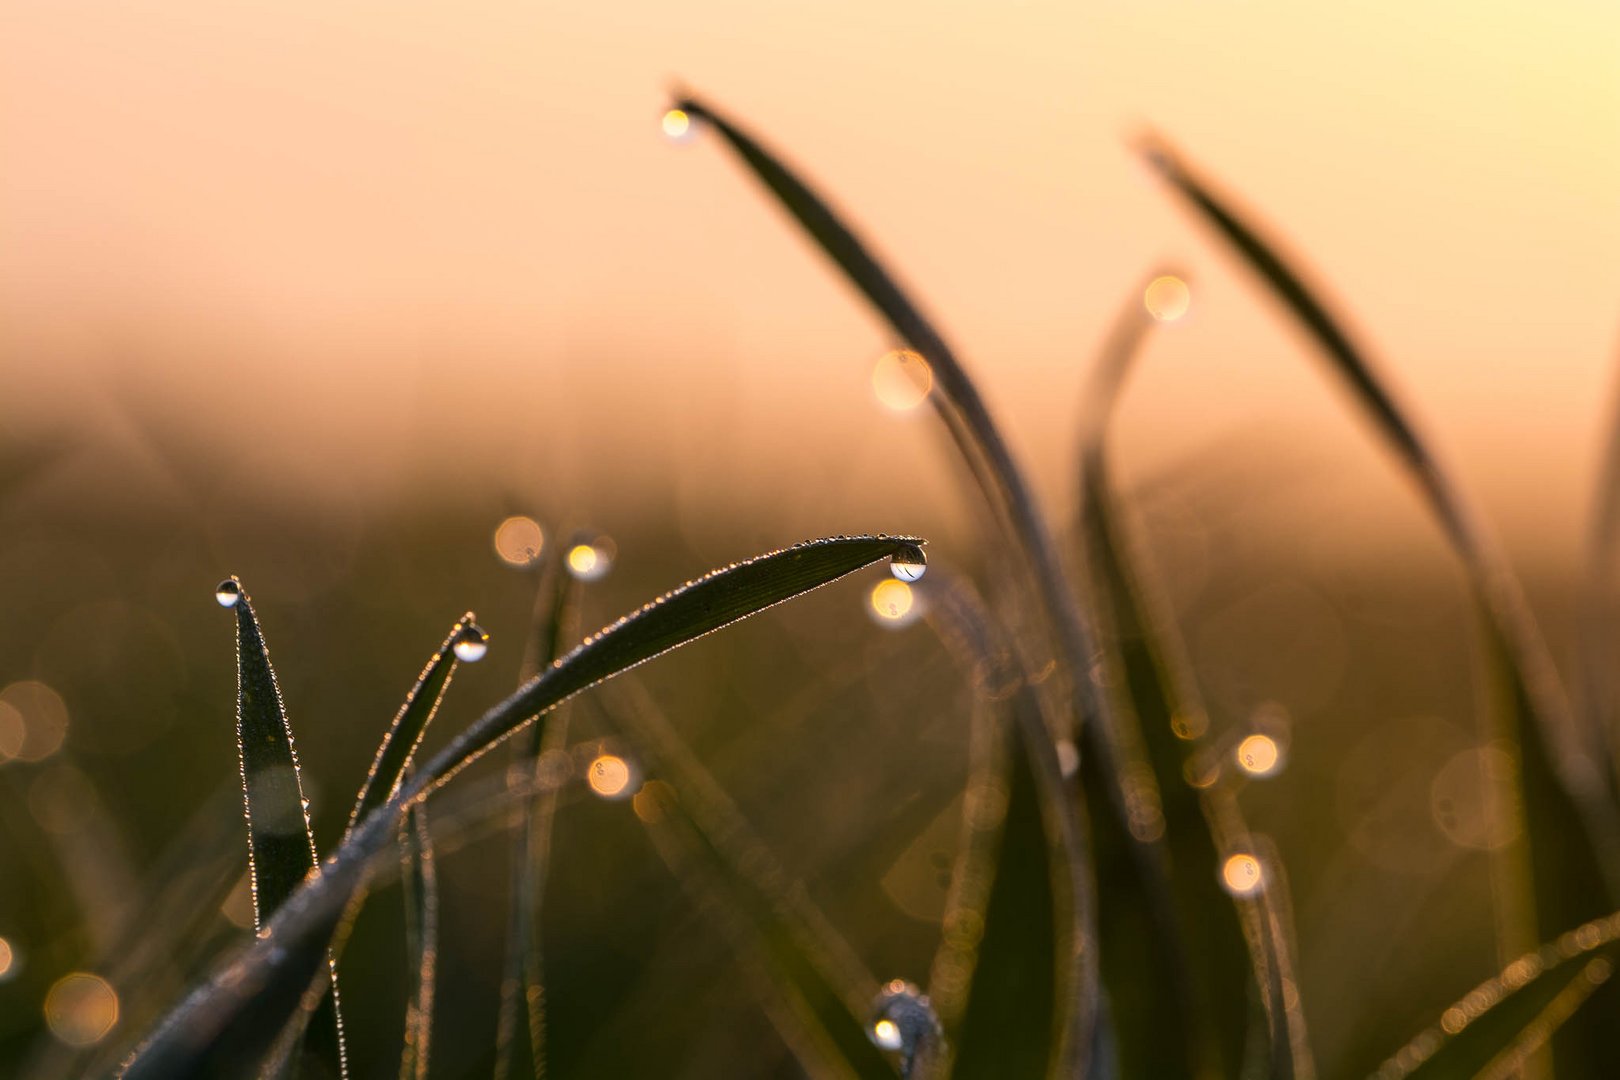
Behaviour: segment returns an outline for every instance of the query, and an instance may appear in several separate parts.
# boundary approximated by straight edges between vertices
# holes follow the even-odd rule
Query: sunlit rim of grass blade
[[[1080,476],[1078,540],[1097,606],[1105,657],[1120,677],[1105,680],[1121,697],[1115,708],[1138,721],[1120,732],[1140,731],[1158,789],[1171,865],[1170,883],[1177,921],[1185,933],[1188,982],[1180,999],[1156,986],[1159,1010],[1121,1009],[1127,1002],[1116,989],[1115,1027],[1126,1069],[1152,1067],[1156,1074],[1180,1068],[1236,1075],[1244,1063],[1251,1010],[1262,1008],[1262,987],[1281,962],[1291,963],[1289,946],[1266,917],[1245,918],[1239,903],[1219,885],[1223,859],[1249,835],[1235,799],[1221,785],[1201,792],[1185,781],[1185,767],[1192,756],[1207,753],[1207,717],[1185,648],[1141,548],[1131,543],[1125,511],[1112,480],[1107,445],[1110,424],[1139,348],[1156,323],[1144,307],[1141,288],[1132,292],[1108,333],[1080,403],[1079,442]],[[1286,1049],[1299,1040],[1290,1029],[1291,1016],[1271,994],[1268,1020],[1272,1039]],[[1145,975],[1116,959],[1111,967],[1105,940],[1103,976],[1141,983]],[[1143,280],[1149,282],[1169,272],[1161,269]],[[1267,963],[1265,953],[1282,959]]]
[[[1279,249],[1226,202],[1164,140],[1149,135],[1140,141],[1144,158],[1229,243],[1316,340],[1413,477],[1461,559],[1489,629],[1500,645],[1516,693],[1529,703],[1534,720],[1517,732],[1527,771],[1547,770],[1556,788],[1573,802],[1574,820],[1582,827],[1611,902],[1620,902],[1620,813],[1612,803],[1608,769],[1597,770],[1565,699],[1554,666],[1510,567],[1406,414],[1374,371],[1364,351]],[[1526,805],[1533,832],[1538,829],[1536,805]],[[1538,846],[1532,835],[1532,856]]]
[[[915,537],[855,536],[809,541],[712,571],[649,603],[596,634],[480,718],[414,774],[389,801],[361,821],[317,875],[291,895],[257,941],[226,956],[211,975],[162,1020],[127,1061],[122,1075],[139,1080],[173,1080],[216,1073],[218,1060],[256,1060],[270,1044],[319,973],[331,937],[343,919],[346,906],[359,897],[371,862],[397,838],[397,817],[405,807],[427,796],[458,770],[521,727],[581,691],[670,650],[925,542]]]
[[[932,622],[945,645],[962,657],[964,668],[1011,689],[1005,721],[995,726],[1006,747],[995,756],[1005,765],[1005,807],[994,869],[985,899],[976,957],[951,1035],[953,1077],[1070,1075],[1083,1073],[1098,1047],[1091,1035],[1096,1005],[1082,996],[1097,982],[1098,946],[1089,914],[1095,902],[1085,832],[1085,814],[1062,775],[1040,700],[1016,656],[1006,649],[982,604],[966,585],[936,571],[925,582]],[[968,799],[991,796],[991,792],[968,792]]]
[[[400,1080],[428,1080],[436,990],[439,896],[436,861],[426,803],[419,803],[407,808],[400,825],[401,890],[404,898],[406,951],[410,966],[406,1014],[399,1075]]]
[[[1392,1055],[1373,1075],[1373,1080],[1448,1080],[1453,1077],[1505,1077],[1517,1074],[1518,1065],[1545,1042],[1613,973],[1613,965],[1620,952],[1620,912],[1569,931],[1538,950],[1519,958],[1443,1012],[1439,1021]]]
[[[229,581],[236,591],[233,605],[237,626],[238,688],[237,737],[249,842],[249,861],[256,928],[262,933],[267,922],[319,865],[293,736],[267,649],[250,597],[234,575]],[[307,1037],[312,1051],[341,1076],[348,1076],[336,971],[328,956],[329,987],[313,1016]]]

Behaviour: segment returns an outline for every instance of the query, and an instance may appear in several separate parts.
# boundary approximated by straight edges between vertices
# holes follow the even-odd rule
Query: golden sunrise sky
[[[1184,267],[1195,287],[1193,313],[1154,339],[1120,420],[1127,469],[1171,469],[1246,431],[1291,434],[1399,489],[1302,340],[1130,155],[1128,136],[1148,126],[1164,134],[1286,239],[1335,294],[1489,512],[1508,528],[1577,541],[1620,352],[1620,6],[1610,2],[1183,0],[612,3],[0,0],[0,421],[26,431],[52,416],[128,439],[131,402],[208,442],[252,436],[221,459],[291,488],[386,489],[455,445],[460,466],[508,485],[548,484],[578,504],[666,488],[738,513],[760,500],[928,479],[938,450],[920,425],[893,420],[870,402],[867,373],[888,342],[880,326],[710,137],[674,146],[658,132],[669,89],[683,83],[731,112],[817,182],[889,258],[954,340],[1054,506],[1066,499],[1076,394],[1107,322],[1157,261]]]

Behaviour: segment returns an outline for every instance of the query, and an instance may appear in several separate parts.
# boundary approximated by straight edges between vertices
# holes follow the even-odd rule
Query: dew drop
[[[665,136],[675,142],[685,142],[692,136],[694,126],[690,114],[680,108],[672,108],[665,112],[661,120],[661,128]]]
[[[879,1049],[899,1054],[901,1077],[910,1077],[919,1063],[925,1063],[934,1057],[943,1039],[942,1027],[930,1001],[914,984],[898,979],[888,983],[873,1002],[867,1035]]]
[[[233,608],[239,603],[242,594],[241,585],[235,578],[230,578],[220,582],[216,588],[215,596],[218,603],[225,608]]]
[[[921,579],[926,571],[926,556],[920,546],[908,546],[896,552],[890,559],[890,571],[893,576],[903,582],[915,582]]]
[[[457,632],[452,648],[457,659],[463,662],[472,663],[480,660],[487,654],[489,635],[475,623],[467,622]]]
[[[1182,318],[1190,308],[1191,297],[1189,288],[1183,280],[1173,275],[1165,275],[1156,278],[1145,288],[1143,300],[1144,307],[1153,319],[1162,323],[1174,322]]]
[[[916,409],[927,400],[933,386],[931,367],[919,353],[906,349],[893,349],[881,356],[874,367],[871,379],[874,394],[882,405],[894,412],[908,412]]]
[[[597,537],[594,541],[576,543],[566,552],[565,562],[569,573],[577,580],[584,582],[593,582],[602,579],[611,571],[616,551],[612,541],[605,537]]]

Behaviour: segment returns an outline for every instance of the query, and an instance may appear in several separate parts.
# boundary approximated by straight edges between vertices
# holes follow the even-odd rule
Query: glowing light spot
[[[26,737],[26,723],[19,709],[0,699],[0,764],[18,756],[24,745]]]
[[[1080,759],[1079,751],[1072,740],[1064,739],[1058,741],[1055,745],[1055,752],[1061,775],[1065,778],[1072,778],[1078,770]]]
[[[1154,279],[1144,290],[1143,301],[1145,309],[1157,321],[1166,323],[1177,321],[1185,315],[1190,307],[1190,291],[1184,281],[1175,276],[1165,275]]]
[[[0,690],[0,707],[7,709],[6,713],[0,713],[0,759],[10,757],[29,762],[42,761],[58,751],[65,741],[69,720],[66,705],[56,691],[44,683],[33,680],[22,680]],[[17,717],[21,718],[22,737],[14,752],[7,754],[3,750],[16,742]]]
[[[906,582],[891,578],[880,582],[872,589],[869,598],[870,610],[880,625],[893,628],[908,626],[920,615],[915,593]]]
[[[663,132],[668,138],[678,141],[683,140],[691,134],[692,126],[691,116],[682,109],[670,109],[663,116],[661,120],[661,127]]]
[[[882,1049],[893,1051],[900,1049],[903,1041],[900,1029],[893,1021],[885,1018],[879,1020],[873,1025],[872,1036],[874,1043]]]
[[[16,973],[17,959],[15,951],[7,939],[0,937],[0,983],[7,981]]]
[[[482,659],[488,652],[489,634],[471,620],[469,618],[457,632],[452,647],[455,656],[462,662],[473,663]]]
[[[1278,744],[1271,737],[1260,734],[1253,734],[1243,739],[1237,748],[1236,759],[1240,767],[1248,774],[1254,776],[1268,776],[1277,771],[1281,763],[1281,753]]]
[[[631,782],[632,772],[628,763],[622,758],[609,754],[603,754],[594,759],[587,768],[586,773],[587,782],[594,793],[605,798],[615,798],[625,793]]]
[[[494,536],[494,545],[497,555],[508,565],[521,568],[533,565],[541,555],[544,544],[544,535],[541,526],[531,518],[518,515],[507,518],[497,526]]]
[[[897,349],[886,353],[877,361],[872,374],[873,391],[880,403],[891,410],[898,412],[910,411],[921,405],[929,396],[933,383],[931,368],[924,358],[913,350]]]
[[[1208,718],[1201,713],[1189,715],[1177,714],[1171,721],[1172,732],[1179,738],[1188,741],[1195,740],[1202,737],[1208,729]]]
[[[1518,817],[1511,809],[1517,796],[1517,766],[1512,756],[1500,748],[1488,746],[1460,751],[1440,768],[1430,786],[1430,813],[1441,834],[1460,847],[1481,850],[1500,849],[1514,840],[1520,831]]]
[[[579,543],[572,546],[567,553],[565,561],[570,574],[578,580],[586,582],[596,581],[606,576],[612,568],[615,551],[611,543],[604,538],[592,543]]]
[[[87,1047],[102,1041],[116,1024],[119,1014],[119,998],[107,981],[93,974],[77,972],[61,977],[48,991],[44,1004],[44,1018],[52,1034],[63,1043],[76,1047]]]
[[[1247,852],[1231,855],[1225,862],[1222,869],[1222,881],[1227,890],[1237,896],[1251,895],[1259,890],[1263,884],[1264,877],[1262,867],[1258,859]]]

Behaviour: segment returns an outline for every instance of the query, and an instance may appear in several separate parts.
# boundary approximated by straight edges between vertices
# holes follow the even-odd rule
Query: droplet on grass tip
[[[926,571],[926,556],[920,546],[908,546],[895,553],[890,559],[890,569],[892,576],[903,582],[914,582],[922,578]]]
[[[567,553],[565,560],[569,572],[577,581],[592,582],[602,579],[611,571],[616,551],[611,540],[600,536],[592,542],[575,543]]]
[[[873,391],[879,402],[892,411],[903,412],[914,410],[928,398],[933,384],[931,367],[921,355],[910,349],[894,349],[883,354],[876,363],[871,378]]]
[[[674,142],[684,142],[692,136],[694,128],[691,116],[684,110],[677,108],[672,108],[665,112],[661,119],[661,128],[665,136]]]
[[[521,515],[505,518],[498,526],[494,535],[494,547],[499,557],[508,565],[520,568],[531,566],[539,559],[544,547],[544,534],[542,528],[534,519]]]
[[[1254,855],[1246,853],[1239,853],[1228,857],[1223,865],[1221,874],[1223,886],[1232,894],[1238,896],[1248,896],[1258,891],[1264,883],[1264,876],[1261,864]]]
[[[217,601],[223,608],[234,608],[241,600],[242,590],[239,581],[234,578],[229,578],[220,582],[216,588],[215,595]]]
[[[1165,275],[1156,278],[1145,288],[1143,298],[1144,307],[1152,318],[1163,323],[1174,322],[1183,317],[1190,308],[1190,291],[1184,280],[1172,275]]]
[[[878,624],[890,628],[898,629],[911,625],[921,614],[915,593],[907,583],[893,577],[879,582],[869,593],[869,610]]]
[[[468,621],[457,632],[452,647],[455,656],[462,662],[471,663],[481,660],[488,652],[489,635],[474,622]]]
[[[875,1045],[884,1050],[899,1053],[901,1060],[901,1076],[909,1076],[919,1058],[931,1053],[943,1036],[942,1027],[930,1001],[915,985],[897,978],[886,985],[873,1002],[868,1036]]]

